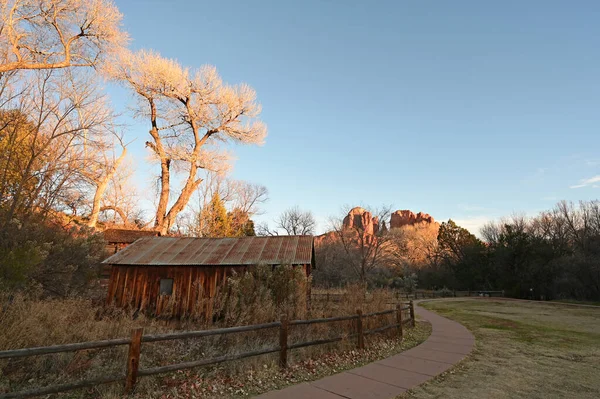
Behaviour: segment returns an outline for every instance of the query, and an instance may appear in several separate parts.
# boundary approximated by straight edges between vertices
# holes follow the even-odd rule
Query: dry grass
[[[0,350],[128,337],[132,328],[143,327],[148,334],[183,330],[207,329],[206,323],[189,319],[173,323],[118,309],[95,306],[88,299],[72,299],[36,301],[19,296],[14,297],[0,296],[0,323],[2,330],[0,337]],[[70,382],[110,374],[124,374],[127,346],[49,355],[0,361],[0,392],[13,391]],[[278,328],[240,334],[142,344],[141,367],[146,368],[278,346]],[[283,306],[267,303],[259,309],[260,303],[248,304],[256,311],[246,311],[237,307],[242,314],[234,318],[248,324],[255,324],[278,319],[282,308],[309,318],[354,314],[359,307],[365,313],[391,308],[388,294],[384,290],[368,293],[369,302],[364,302],[365,294],[353,286],[343,296],[344,300],[336,304],[314,301],[309,312],[289,309],[289,304]],[[204,382],[218,380],[222,386],[231,386],[251,370],[276,370],[275,356],[270,355],[224,364],[218,367],[206,368],[199,374]],[[354,329],[351,321],[305,326],[296,326],[290,330],[290,342],[298,342],[332,337],[352,333]],[[351,353],[355,343],[345,339],[340,343],[297,350],[290,353],[290,365],[302,364],[309,359],[331,356],[332,352]],[[168,382],[174,375],[166,377],[142,378],[137,390],[140,397],[155,397],[171,390]],[[122,390],[120,386],[112,385],[97,388],[87,392],[82,391],[64,394],[65,397],[120,397]],[[392,314],[371,318],[365,324],[365,329],[370,329],[394,322]],[[211,328],[223,326],[217,322]],[[262,302],[268,299],[258,297]]]
[[[477,339],[476,349],[468,358],[450,371],[400,397],[430,398],[435,397],[484,398],[596,398],[600,396],[600,309],[545,303],[490,300],[463,299],[427,302],[422,305],[463,324],[474,333]]]
[[[335,346],[320,346],[320,354],[314,354],[310,357],[300,356],[296,350],[290,353],[298,359],[284,372],[279,371],[275,357],[264,356],[260,364],[239,364],[243,369],[233,377],[227,368],[205,369],[179,373],[154,382],[154,387],[147,386],[136,394],[137,398],[157,397],[151,393],[166,393],[165,398],[203,398],[210,399],[247,397],[282,388],[286,386],[315,380],[385,358],[418,345],[428,337],[431,331],[430,323],[418,322],[415,329],[407,329],[402,342],[382,336],[367,336],[366,341],[366,350],[356,351],[354,342],[346,342],[347,350],[341,350]]]

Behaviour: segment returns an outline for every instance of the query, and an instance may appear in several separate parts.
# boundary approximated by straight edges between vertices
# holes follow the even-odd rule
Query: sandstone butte
[[[386,222],[381,223],[376,215],[374,218],[370,212],[361,207],[353,207],[343,219],[343,229],[354,230],[361,231],[368,235],[376,234],[380,228],[386,228]],[[439,223],[435,221],[433,217],[426,213],[421,212],[415,213],[409,210],[398,210],[392,213],[387,225],[390,229],[397,228],[401,228],[405,226],[422,226],[424,227],[434,225],[439,228]],[[335,236],[335,232],[329,232],[317,237],[315,242],[317,245],[327,239],[331,239]]]

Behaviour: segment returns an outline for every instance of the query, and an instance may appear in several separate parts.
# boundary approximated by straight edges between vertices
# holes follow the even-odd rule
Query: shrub
[[[309,281],[306,277],[302,268],[281,265],[274,268],[265,264],[250,268],[247,272],[235,274],[228,278],[227,284],[222,287],[215,301],[215,318],[219,318],[225,325],[237,325],[262,323],[277,320],[282,313],[291,318],[303,318],[306,312],[307,303],[306,298]]]
[[[99,263],[105,256],[105,244],[102,236],[85,227],[76,227],[64,228],[58,224],[33,218],[22,221],[14,219],[5,224],[0,231],[0,290],[25,291],[33,295],[65,297],[71,295],[80,295],[86,292],[97,275]]]

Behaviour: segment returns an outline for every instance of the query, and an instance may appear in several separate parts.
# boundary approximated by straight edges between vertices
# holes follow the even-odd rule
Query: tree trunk
[[[165,228],[165,220],[166,216],[169,197],[170,187],[170,160],[166,157],[161,159],[161,167],[160,194],[159,201],[156,213],[155,224],[155,230],[159,231],[161,234],[165,234],[167,229],[169,228]]]
[[[176,201],[171,208],[163,220],[163,222],[158,231],[163,235],[167,233],[174,223],[177,216],[187,204],[191,196],[203,180],[201,179],[196,179],[196,174],[197,170],[195,164],[193,162],[185,185]]]
[[[90,227],[96,227],[97,222],[98,218],[101,208],[100,204],[109,182],[116,172],[120,164],[126,156],[127,150],[124,146],[122,153],[112,166],[110,170],[100,180],[97,185],[93,201],[93,206],[91,214],[87,225]]]
[[[169,198],[170,184],[170,159],[167,155],[163,147],[161,138],[159,132],[157,121],[157,111],[155,102],[152,97],[146,97],[149,103],[150,109],[150,118],[152,127],[149,133],[152,137],[155,143],[146,142],[146,146],[151,148],[159,158],[161,163],[160,190],[159,202],[157,208],[155,218],[155,230],[160,232],[161,236],[167,233],[168,227],[165,227],[165,220]]]

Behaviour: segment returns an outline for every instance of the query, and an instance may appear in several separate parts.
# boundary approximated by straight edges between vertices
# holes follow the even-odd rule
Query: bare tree
[[[141,229],[152,222],[147,222],[147,218],[139,207],[139,196],[135,186],[132,181],[132,177],[134,169],[130,158],[126,158],[122,162],[116,172],[111,176],[101,203],[99,219],[102,223],[109,224],[121,224],[127,226],[134,226]]]
[[[92,209],[88,221],[88,226],[92,227],[96,227],[99,215],[102,209],[108,210],[107,206],[102,207],[102,200],[109,185],[127,154],[127,148],[120,139],[120,143],[122,148],[121,154],[117,157],[113,157],[112,159],[105,155],[102,164],[94,170],[88,169],[85,173],[91,184],[95,186],[94,195],[92,201]],[[114,206],[111,207],[123,217],[122,211]],[[127,224],[127,218],[122,221]]]
[[[0,77],[1,85],[7,89],[0,92],[0,100],[7,111],[3,112],[3,121],[12,128],[2,130],[8,140],[3,140],[2,156],[8,161],[3,166],[4,172],[0,178],[0,205],[6,209],[8,218],[27,210],[35,210],[42,213],[52,210],[59,210],[63,207],[75,214],[77,209],[84,204],[91,188],[86,175],[91,168],[101,169],[107,166],[94,155],[97,151],[87,149],[106,145],[105,138],[113,133],[107,127],[112,125],[113,115],[99,90],[94,78],[84,73],[73,74],[68,70],[47,70],[16,74],[5,74]]]
[[[240,180],[230,179],[223,173],[214,172],[209,170],[204,175],[203,182],[199,187],[197,191],[198,197],[198,211],[206,206],[215,194],[219,194],[222,201],[226,204],[229,209],[237,209],[251,217],[260,213],[260,205],[264,204],[268,199],[268,190],[265,186]]]
[[[259,206],[263,204],[268,200],[268,189],[262,185],[239,180],[233,180],[234,194],[232,200],[232,208],[237,209],[241,212],[251,217],[262,213]]]
[[[370,210],[357,207],[346,213],[346,218],[332,219],[332,225],[335,236],[341,243],[346,255],[345,259],[362,283],[366,283],[369,273],[379,267],[390,266],[395,260],[395,250],[394,235],[389,233],[388,229],[380,228],[379,224],[389,219],[391,214],[391,207],[381,207],[383,208]]]
[[[261,109],[257,103],[255,91],[246,85],[230,86],[223,83],[214,68],[207,66],[195,71],[184,68],[175,61],[163,58],[154,53],[142,51],[134,54],[125,54],[116,68],[111,71],[112,75],[123,82],[137,94],[140,100],[136,113],[149,121],[151,128],[149,132],[152,140],[145,144],[151,150],[161,166],[159,199],[155,217],[155,229],[165,234],[174,224],[177,216],[184,208],[203,180],[198,174],[199,169],[218,171],[226,170],[230,165],[228,153],[223,152],[219,144],[228,140],[249,144],[261,144],[266,136],[266,126],[257,119]],[[186,175],[179,195],[171,202],[171,169],[182,172]]]
[[[0,0],[0,74],[19,69],[49,69],[82,66],[95,66],[108,55],[119,51],[128,41],[127,34],[121,30],[122,15],[112,1],[108,0]]]
[[[282,230],[289,235],[309,235],[314,234],[316,223],[314,217],[310,211],[302,211],[297,205],[284,211],[275,221],[277,228]]]
[[[275,229],[271,229],[267,222],[262,223],[257,226],[257,234],[264,236],[273,236],[282,234],[291,235],[310,235],[315,234],[316,222],[311,211],[302,211],[297,205],[281,213],[275,220]]]
[[[389,258],[394,260],[397,266],[416,268],[421,268],[428,264],[435,263],[436,257],[438,253],[437,244],[439,225],[435,223],[408,225],[397,228],[389,229],[391,230],[387,233],[391,235],[390,240],[394,244],[389,250],[394,254]]]

